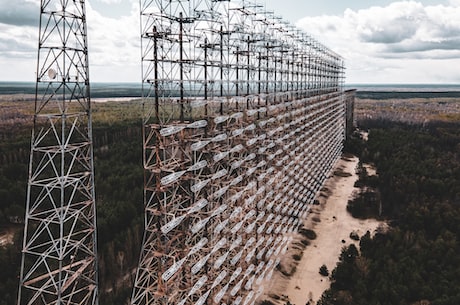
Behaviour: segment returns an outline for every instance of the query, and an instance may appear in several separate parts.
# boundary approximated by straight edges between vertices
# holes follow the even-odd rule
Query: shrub
[[[351,236],[349,237],[353,240],[358,241],[360,240],[360,238],[358,234],[356,231],[352,231],[349,236]]]
[[[316,233],[312,230],[303,228],[299,230],[299,233],[309,239],[312,240],[316,239],[317,237]]]
[[[328,276],[329,274],[329,272],[327,267],[324,263],[320,268],[319,270],[319,274],[321,274],[323,276]]]

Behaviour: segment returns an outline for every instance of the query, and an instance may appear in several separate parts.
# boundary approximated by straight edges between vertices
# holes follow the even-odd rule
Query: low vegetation
[[[310,229],[302,228],[300,230],[299,228],[299,233],[303,236],[309,239],[310,240],[315,240],[317,237],[316,232]]]
[[[323,264],[320,268],[319,270],[319,274],[323,276],[327,276],[325,277],[329,276],[329,271],[326,265]]]

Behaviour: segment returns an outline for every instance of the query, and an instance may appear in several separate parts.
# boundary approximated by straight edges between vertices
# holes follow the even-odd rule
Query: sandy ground
[[[301,249],[294,244],[284,257],[281,264],[285,266],[295,266],[296,271],[291,277],[283,275],[279,272],[275,272],[270,284],[264,289],[265,293],[261,300],[266,299],[278,304],[286,304],[287,300],[296,305],[306,305],[310,299],[314,305],[322,294],[330,285],[329,279],[319,274],[320,267],[325,264],[330,272],[335,268],[342,248],[352,243],[360,243],[350,239],[349,235],[353,230],[361,236],[369,230],[372,234],[382,223],[376,220],[361,220],[353,218],[346,210],[346,205],[354,190],[354,183],[358,178],[355,170],[358,163],[358,158],[354,157],[349,159],[343,158],[337,163],[335,171],[352,174],[348,177],[341,177],[347,175],[334,175],[327,180],[319,198],[320,204],[313,207],[312,211],[305,223],[305,227],[312,229],[316,232],[317,236],[305,249]],[[301,260],[297,262],[291,257],[295,254],[303,255]],[[276,303],[273,298],[274,294],[280,298]]]

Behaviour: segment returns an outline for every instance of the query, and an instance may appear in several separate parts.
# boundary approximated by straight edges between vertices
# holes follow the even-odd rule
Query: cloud
[[[108,4],[120,3],[122,1],[120,0],[97,0],[100,2]]]
[[[38,1],[22,0],[16,0],[12,3],[11,1],[2,0],[0,3],[0,24],[6,24],[18,26],[38,26],[39,20],[39,5]]]
[[[2,57],[19,58],[26,59],[35,58],[37,51],[38,31],[38,27],[24,26],[14,26],[2,24],[0,22],[0,53]]]
[[[423,18],[423,5],[413,2],[395,2],[386,7],[372,7],[366,10],[362,10],[355,12],[348,10],[346,13],[346,18],[357,20],[357,29],[360,40],[364,42],[379,43],[397,43],[410,38],[416,34],[420,19]]]
[[[15,58],[19,57],[26,58],[30,58],[32,57],[32,53],[34,49],[30,44],[10,38],[5,38],[7,39],[0,39],[0,53],[1,51],[3,57],[10,57]]]
[[[126,81],[133,78],[138,79],[140,76],[140,66],[141,62],[140,53],[139,13],[138,2],[134,0],[130,0],[131,8],[121,16],[117,18],[113,18],[105,16],[100,12],[96,10],[89,4],[87,4],[88,45],[91,69],[98,77],[92,79],[99,81]]]
[[[392,45],[392,44],[385,46],[384,50],[388,53],[397,53],[394,55],[399,56],[398,52],[399,53],[408,53],[423,52],[430,53],[430,51],[435,51],[443,50],[447,51],[451,50],[456,51],[460,49],[460,38],[453,39],[449,39],[444,41],[410,41]],[[429,54],[426,55],[429,57]]]
[[[456,0],[447,5],[425,6],[415,1],[402,1],[394,2],[384,7],[376,6],[356,11],[348,9],[340,16],[331,16],[307,17],[298,21],[297,26],[307,31],[338,53],[345,57],[348,69],[346,73],[356,79],[351,81],[366,82],[370,79],[383,79],[384,75],[391,76],[389,82],[395,82],[399,79],[403,82],[407,82],[409,77],[415,77],[423,70],[424,79],[428,79],[429,74],[440,66],[447,67],[445,74],[450,75],[452,79],[458,79],[454,66],[459,65],[460,33],[460,0]],[[414,59],[412,68],[407,65],[408,59]],[[450,65],[439,64],[443,61],[451,61]],[[418,74],[410,72],[418,70]],[[433,77],[432,82],[438,81]]]
[[[441,60],[446,61],[453,60],[457,61],[460,57],[460,50],[455,50],[452,52],[447,52],[443,50],[434,50],[427,52],[413,52],[409,54],[403,54],[403,55],[392,53],[388,53],[382,57],[386,59],[402,59],[401,56],[403,56],[403,59],[418,60]]]
[[[425,6],[415,1],[398,1],[385,6],[356,10],[347,9],[341,16],[329,16],[307,17],[300,20],[296,25],[345,58],[347,78],[347,82],[407,82],[414,78],[420,81],[434,82],[460,79],[457,70],[460,64],[460,0],[450,0],[448,5]],[[92,81],[140,81],[140,61],[139,4],[138,0],[86,0],[90,70]],[[0,64],[3,68],[5,63],[9,64],[14,61],[22,69],[20,75],[34,75],[37,50],[39,6],[39,0],[0,0]],[[1,70],[0,78],[6,78]],[[442,69],[442,73],[435,73],[438,69]],[[14,74],[18,69],[10,71]]]
[[[125,1],[123,8],[128,7],[128,10],[120,12],[117,17],[104,16],[104,11],[95,9],[91,4],[100,1],[109,2],[113,4],[121,1],[117,0],[87,0],[86,7],[90,75],[91,81],[137,81],[140,77],[140,52],[139,14],[138,1],[134,0]],[[9,2],[5,0],[0,0],[0,64],[3,69],[0,73],[0,80],[22,80],[26,77],[32,81],[36,66],[38,37],[38,22],[40,14],[39,0],[17,0]]]

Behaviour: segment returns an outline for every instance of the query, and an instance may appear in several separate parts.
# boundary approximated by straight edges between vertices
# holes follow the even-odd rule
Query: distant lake
[[[91,97],[96,98],[121,97],[138,97],[142,96],[142,85],[137,83],[91,83],[90,87],[90,91]],[[0,82],[0,95],[21,94],[35,94],[35,82]]]
[[[450,84],[346,84],[344,89],[357,89],[357,97],[362,98],[382,99],[401,98],[430,97],[460,97],[460,85]],[[139,83],[91,83],[90,91],[93,98],[128,97],[138,97],[142,96],[142,85]],[[23,94],[35,94],[35,82],[0,82],[0,95]]]

